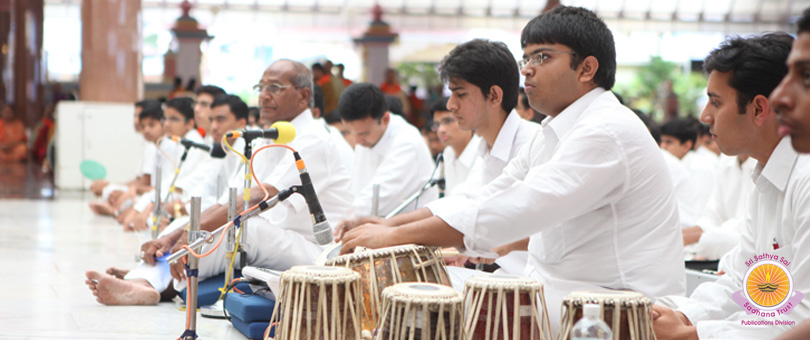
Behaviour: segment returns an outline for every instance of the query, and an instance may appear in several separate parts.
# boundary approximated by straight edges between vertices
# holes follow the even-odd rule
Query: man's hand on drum
[[[342,241],[344,233],[364,224],[369,223],[384,225],[388,225],[387,220],[383,218],[370,216],[350,219],[340,221],[336,226],[333,231],[333,235],[335,238],[335,242]]]
[[[340,239],[343,243],[340,253],[345,254],[350,253],[358,246],[374,249],[382,248],[394,245],[390,236],[395,228],[385,225],[377,223],[366,223],[361,225],[354,227],[347,231],[343,232]]]
[[[687,340],[698,339],[697,330],[683,313],[671,309],[660,305],[653,305],[652,316],[655,336],[659,340]]]

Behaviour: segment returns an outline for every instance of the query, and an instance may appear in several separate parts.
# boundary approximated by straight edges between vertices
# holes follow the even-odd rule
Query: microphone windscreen
[[[280,121],[275,123],[270,127],[277,129],[278,133],[278,137],[275,141],[275,143],[282,144],[286,144],[294,140],[296,133],[295,127],[290,122]]]
[[[320,245],[326,245],[334,241],[334,237],[332,233],[332,229],[328,222],[324,221],[325,222],[318,223],[313,226],[313,231],[316,241]]]
[[[220,143],[214,143],[211,148],[210,156],[213,158],[221,159],[226,157],[226,152]]]

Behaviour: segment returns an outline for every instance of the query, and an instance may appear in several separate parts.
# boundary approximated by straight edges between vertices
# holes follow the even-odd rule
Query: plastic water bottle
[[[583,309],[583,316],[573,327],[570,338],[572,340],[609,340],[613,338],[612,332],[608,325],[600,318],[601,307],[597,304],[584,304]]]

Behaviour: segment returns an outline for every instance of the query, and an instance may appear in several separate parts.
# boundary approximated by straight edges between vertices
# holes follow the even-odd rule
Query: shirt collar
[[[307,108],[296,116],[290,123],[294,126],[297,132],[302,131],[304,127],[314,120],[311,112],[309,108]]]
[[[457,156],[457,160],[466,167],[470,168],[477,157],[476,151],[479,147],[480,142],[481,138],[477,135],[473,134],[467,145],[465,147],[461,154]]]
[[[563,138],[568,133],[585,110],[595,99],[603,94],[607,91],[600,87],[598,87],[593,89],[578,99],[567,107],[559,114],[555,117],[549,116],[540,123],[546,131],[546,127],[551,129],[559,140]]]
[[[798,157],[798,153],[792,148],[790,136],[785,136],[779,143],[771,154],[764,168],[758,163],[753,175],[755,183],[759,186],[765,179],[780,191],[784,192],[786,188],[795,163]]]
[[[480,156],[486,156],[488,153],[490,157],[495,157],[505,162],[508,162],[514,142],[514,138],[520,125],[522,120],[515,110],[512,110],[507,116],[491,149],[484,140],[480,143],[478,148]]]
[[[404,120],[398,115],[389,112],[390,117],[389,122],[384,131],[380,139],[375,145],[370,148],[370,151],[381,156],[386,154],[390,148],[390,147],[393,142],[395,132],[392,131],[399,127]]]

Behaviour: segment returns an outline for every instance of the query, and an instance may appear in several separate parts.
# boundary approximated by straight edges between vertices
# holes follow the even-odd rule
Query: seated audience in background
[[[433,129],[436,133],[440,141],[445,147],[443,152],[444,172],[447,193],[452,193],[455,188],[466,180],[470,171],[479,158],[477,153],[480,140],[479,136],[474,135],[473,131],[465,131],[460,128],[458,122],[454,117],[452,112],[447,109],[447,98],[443,98],[436,102],[431,108],[431,115],[433,122]]]
[[[186,202],[190,197],[183,197],[184,186],[194,186],[198,184],[186,182],[186,179],[192,177],[193,172],[201,170],[201,165],[210,159],[208,152],[195,148],[188,148],[170,139],[174,137],[187,140],[195,143],[204,144],[203,138],[195,128],[194,111],[194,100],[188,97],[177,97],[166,102],[164,113],[163,128],[165,136],[164,140],[160,143],[159,152],[156,163],[160,165],[161,183],[159,194],[163,203],[174,201]],[[154,198],[156,194],[154,189],[141,194],[137,199],[131,210],[121,212],[119,216],[126,230],[142,230],[150,227],[147,223],[154,206]],[[187,151],[186,159],[181,164],[182,156]],[[171,217],[180,212],[168,211]],[[210,118],[210,104],[208,114]]]
[[[701,115],[701,120],[710,125],[711,132],[722,153],[731,156],[745,154],[758,161],[752,180],[755,188],[751,191],[745,225],[738,245],[722,258],[721,267],[725,272],[717,281],[704,283],[697,287],[690,297],[668,296],[660,298],[653,308],[654,329],[658,339],[728,339],[771,338],[789,329],[794,324],[810,317],[810,306],[806,297],[810,294],[810,282],[803,279],[810,275],[810,243],[810,157],[798,155],[791,145],[791,138],[779,136],[776,113],[768,97],[787,73],[786,61],[793,38],[785,33],[771,33],[747,37],[730,37],[708,55],[703,68],[709,75],[707,91],[710,100]],[[790,285],[784,279],[787,272],[795,278]],[[795,293],[806,296],[797,300]]]
[[[157,150],[156,143],[163,134],[162,123],[163,115],[160,102],[153,100],[145,100],[135,103],[134,124],[136,132],[143,135],[145,142],[139,165],[139,175],[134,179],[124,184],[112,184],[105,180],[96,180],[90,185],[90,190],[96,197],[100,197],[99,201],[89,203],[91,210],[97,214],[104,215],[118,215],[119,211],[127,210],[134,202],[135,190],[145,191],[152,184]],[[146,111],[150,112],[142,118],[140,114]],[[148,134],[143,130],[148,124],[149,130]],[[121,205],[126,201],[130,202],[121,209]]]
[[[717,158],[722,154],[713,139],[708,125],[701,122],[697,119],[693,117],[689,117],[689,119],[695,127],[697,132],[697,138],[694,150],[697,154],[702,156],[709,160]]]
[[[355,83],[346,89],[340,99],[337,110],[343,122],[354,135],[356,142],[352,181],[356,216],[384,216],[390,213],[407,198],[421,189],[431,178],[434,166],[431,156],[417,129],[405,121],[404,117],[390,113],[384,94],[376,86],[366,83]],[[406,207],[404,211],[411,211],[437,198],[437,190],[430,190],[415,202]],[[373,190],[374,185],[379,185],[378,211],[372,212]]]
[[[424,125],[420,130],[422,137],[430,152],[432,159],[437,159],[437,156],[444,150],[444,146],[439,139],[438,135],[434,129],[432,122],[430,122]]]
[[[7,163],[14,163],[23,161],[27,159],[27,139],[23,122],[19,118],[15,116],[14,108],[14,104],[8,103],[0,111],[0,162]]]
[[[717,177],[712,194],[703,213],[694,226],[683,229],[685,250],[689,259],[704,260],[718,260],[739,243],[740,234],[743,230],[749,195],[753,185],[751,179],[757,161],[745,154],[734,156],[728,156],[722,155],[719,162]]]
[[[314,63],[312,66],[312,70],[313,80],[316,85],[320,86],[323,92],[324,100],[324,110],[323,114],[331,113],[337,107],[339,98],[334,86],[332,86],[332,76],[331,72],[319,63]]]
[[[693,151],[697,138],[697,129],[689,121],[682,119],[673,119],[661,126],[661,148],[674,155],[687,170],[688,184],[691,188],[689,196],[678,193],[678,201],[681,218],[681,226],[686,227],[694,226],[697,220],[701,216],[713,189],[716,175],[716,160],[706,160]],[[673,177],[679,176],[673,173]]]

